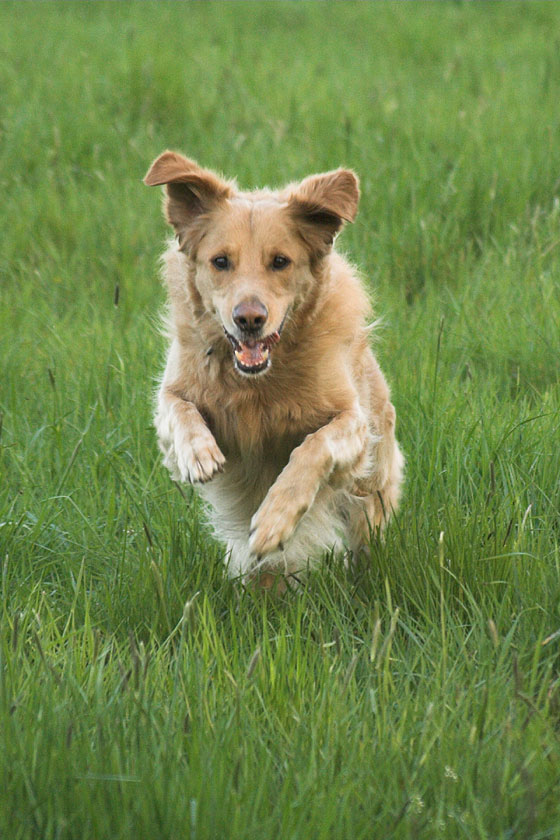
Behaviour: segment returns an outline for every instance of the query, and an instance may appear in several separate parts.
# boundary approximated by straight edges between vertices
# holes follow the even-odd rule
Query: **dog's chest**
[[[224,454],[238,452],[242,458],[245,453],[256,452],[263,452],[264,456],[282,460],[285,453],[289,454],[293,448],[301,443],[307,434],[315,431],[329,419],[326,412],[317,411],[309,401],[299,403],[290,399],[284,400],[262,399],[259,394],[241,398],[235,398],[206,408],[204,415]]]

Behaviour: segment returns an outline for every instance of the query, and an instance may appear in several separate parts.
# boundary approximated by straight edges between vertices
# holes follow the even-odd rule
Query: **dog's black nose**
[[[265,305],[256,298],[252,298],[243,301],[236,305],[233,310],[232,315],[233,320],[240,330],[247,332],[257,332],[261,330],[266,322],[268,317],[268,311]]]

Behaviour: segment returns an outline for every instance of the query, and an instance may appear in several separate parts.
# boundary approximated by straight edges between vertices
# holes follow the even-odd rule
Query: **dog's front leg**
[[[225,459],[215,439],[194,403],[184,399],[178,395],[168,386],[164,385],[160,388],[155,424],[160,448],[164,455],[164,464],[170,471],[175,480],[192,483],[206,483],[218,472],[222,472]]]
[[[345,472],[349,474],[366,453],[368,430],[366,419],[360,409],[356,407],[339,413],[332,421],[306,437],[302,444],[292,451],[289,461],[272,486],[251,521],[250,546],[252,553],[259,557],[267,554],[280,547],[291,535],[302,517],[312,504],[320,487],[337,473],[337,480],[342,480]]]

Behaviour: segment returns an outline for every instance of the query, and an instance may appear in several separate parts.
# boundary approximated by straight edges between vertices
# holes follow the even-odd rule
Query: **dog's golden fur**
[[[244,192],[175,152],[164,152],[152,165],[144,181],[149,185],[166,184],[165,213],[177,236],[164,254],[164,274],[169,294],[170,349],[157,403],[155,423],[165,464],[177,480],[194,482],[207,502],[216,535],[227,544],[229,573],[249,580],[263,572],[261,583],[268,586],[274,575],[296,575],[331,549],[359,551],[373,529],[381,529],[398,502],[403,459],[395,439],[395,413],[384,378],[368,343],[369,302],[354,269],[333,248],[333,240],[344,222],[355,219],[359,196],[357,177],[345,169],[309,177],[280,191]],[[235,315],[248,309],[248,320]]]

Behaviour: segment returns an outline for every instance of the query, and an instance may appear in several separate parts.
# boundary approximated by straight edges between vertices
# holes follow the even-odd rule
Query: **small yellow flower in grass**
[[[449,766],[445,766],[445,777],[450,779],[455,782],[458,781],[458,776],[454,769]]]
[[[417,794],[413,794],[410,800],[410,809],[415,813],[420,813],[424,808],[424,802],[422,798]]]

